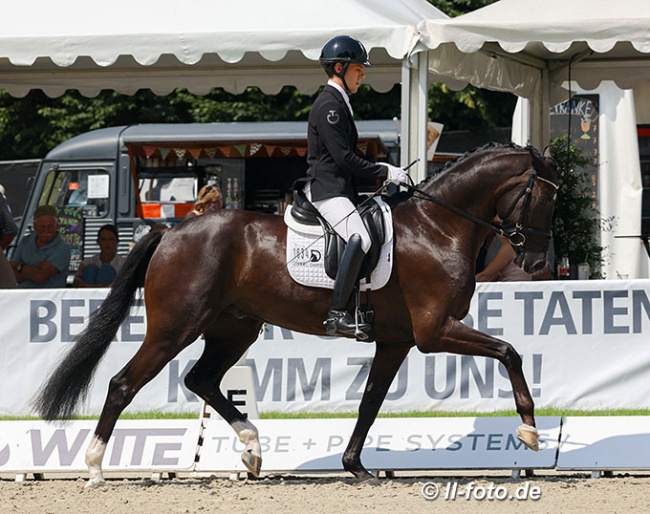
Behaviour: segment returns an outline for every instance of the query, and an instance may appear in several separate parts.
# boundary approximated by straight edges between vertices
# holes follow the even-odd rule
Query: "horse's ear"
[[[553,144],[549,144],[544,148],[543,153],[544,158],[553,158],[553,154],[552,152],[553,148]]]

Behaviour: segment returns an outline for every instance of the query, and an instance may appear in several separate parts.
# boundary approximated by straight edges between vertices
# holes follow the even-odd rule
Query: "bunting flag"
[[[251,142],[246,144],[222,146],[215,143],[211,143],[216,146],[204,147],[175,147],[171,148],[148,145],[134,145],[134,149],[140,156],[144,155],[148,160],[160,156],[162,160],[166,160],[172,150],[174,155],[177,159],[190,158],[198,161],[202,156],[211,159],[222,157],[229,158],[240,158],[254,157],[258,158],[271,157],[285,157],[294,156],[305,157],[308,152],[307,147],[298,142],[290,144],[297,146],[283,146],[276,144],[268,144],[257,142]],[[377,158],[381,156],[381,149],[372,141],[359,141],[356,148],[359,154],[368,156],[369,153]]]
[[[203,149],[201,148],[190,148],[189,151],[193,158],[197,160],[200,158],[200,155]]]
[[[142,145],[147,159],[150,159],[152,155],[156,152],[157,148],[153,146]]]

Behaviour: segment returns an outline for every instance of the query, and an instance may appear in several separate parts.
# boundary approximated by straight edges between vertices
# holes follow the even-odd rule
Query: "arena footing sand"
[[[633,513],[650,512],[650,474],[616,473],[607,478],[591,478],[590,474],[546,472],[516,479],[505,471],[501,473],[419,473],[397,472],[395,478],[381,478],[379,486],[359,485],[346,475],[309,476],[301,475],[266,476],[255,480],[231,480],[227,477],[207,477],[185,476],[153,482],[148,476],[108,477],[106,486],[94,489],[85,489],[85,479],[50,475],[41,480],[16,481],[14,476],[6,474],[0,475],[0,495],[3,513],[40,514],[75,514],[86,513],[125,514],[154,512],[158,514],[227,512],[248,513],[366,513],[370,512],[419,513],[442,511],[446,514],[463,513],[503,513],[516,512],[539,513]],[[437,492],[437,499],[427,500],[423,495]]]

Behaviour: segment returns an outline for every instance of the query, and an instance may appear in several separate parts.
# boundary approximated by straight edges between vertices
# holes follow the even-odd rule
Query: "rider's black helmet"
[[[340,62],[344,64],[344,68],[351,63],[360,64],[364,66],[372,66],[368,60],[368,54],[365,48],[361,42],[350,36],[345,35],[334,37],[327,42],[322,49],[319,61],[321,65],[329,75],[333,72],[334,63]]]

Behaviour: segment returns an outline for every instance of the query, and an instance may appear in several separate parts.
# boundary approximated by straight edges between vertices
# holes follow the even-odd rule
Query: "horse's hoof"
[[[538,451],[539,447],[538,432],[536,428],[530,425],[526,424],[521,424],[516,430],[518,440],[522,442],[525,446],[534,451]]]
[[[378,478],[369,473],[362,476],[357,476],[353,482],[357,485],[380,486],[380,482]]]
[[[242,461],[251,474],[252,474],[256,477],[259,477],[261,471],[261,467],[262,461],[261,457],[254,455],[251,451],[246,451],[241,454]]]
[[[103,478],[98,478],[94,477],[89,479],[87,483],[85,484],[84,489],[92,489],[104,486],[107,484]]]

